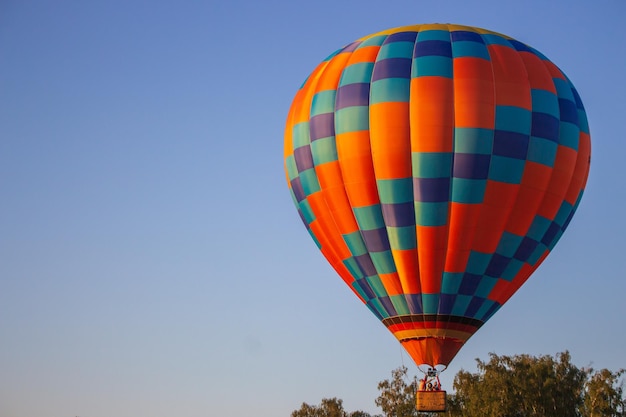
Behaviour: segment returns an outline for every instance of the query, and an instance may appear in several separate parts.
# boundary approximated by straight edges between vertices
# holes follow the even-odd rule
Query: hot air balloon
[[[288,185],[302,221],[325,258],[356,295],[400,342],[417,365],[433,369],[445,369],[466,341],[518,290],[549,254],[569,224],[583,194],[590,165],[590,136],[585,110],[576,89],[560,69],[537,50],[508,36],[479,28],[447,24],[428,24],[395,28],[366,36],[337,50],[315,68],[298,91],[289,110],[285,132],[284,162]]]

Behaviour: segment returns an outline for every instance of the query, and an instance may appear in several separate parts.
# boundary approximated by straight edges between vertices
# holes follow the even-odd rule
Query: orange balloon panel
[[[332,54],[314,70],[297,93],[288,116],[285,134],[285,168],[291,194],[306,228],[338,274],[399,341],[418,365],[448,365],[465,342],[513,295],[551,251],[567,227],[581,199],[589,170],[590,138],[585,111],[577,91],[560,69],[536,50],[509,37],[479,28],[442,24],[410,26],[384,31],[359,39]]]

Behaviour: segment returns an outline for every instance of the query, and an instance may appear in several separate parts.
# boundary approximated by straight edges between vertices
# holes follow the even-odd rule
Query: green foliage
[[[406,382],[408,369],[404,366],[392,371],[392,379],[381,381],[378,385],[378,389],[381,393],[374,403],[382,409],[385,417],[414,417],[419,415],[415,409],[415,392],[417,388],[417,380],[415,376],[410,383]]]
[[[614,417],[626,416],[621,381],[622,370],[614,373],[604,369],[597,372],[587,368],[579,368],[573,365],[568,351],[552,356],[535,357],[528,355],[502,356],[491,354],[488,363],[477,359],[478,374],[461,371],[455,376],[454,385],[456,393],[450,400],[450,416],[465,417]]]
[[[417,377],[409,378],[407,368],[403,366],[392,371],[392,378],[381,381],[378,385],[379,395],[374,402],[383,412],[383,416],[372,416],[362,411],[346,412],[340,399],[323,399],[319,406],[313,406],[303,403],[301,408],[292,413],[291,417],[499,417],[626,417],[626,400],[623,387],[626,370],[621,369],[615,372],[605,369],[579,368],[572,364],[569,352],[565,351],[554,357],[547,355],[537,357],[529,355],[501,356],[491,353],[488,361],[477,360],[477,372],[473,373],[462,370],[455,375],[453,386],[456,393],[447,395],[447,412],[438,414],[418,413],[415,409],[415,394],[417,387]]]
[[[585,389],[584,408],[584,413],[585,417],[624,416],[626,416],[626,401],[623,390],[623,381],[619,380],[626,370],[622,369],[616,372],[612,372],[606,369],[603,369],[591,374],[586,383]]]
[[[319,406],[312,406],[306,403],[303,403],[300,409],[292,412],[290,417],[372,417],[368,413],[361,411],[356,411],[349,413],[346,412],[343,407],[343,402],[341,399],[333,398],[323,398]]]
[[[410,381],[407,374],[409,370],[403,366],[392,371],[392,379],[381,381],[378,385],[378,389],[380,393],[379,397],[375,400],[375,404],[382,409],[384,417],[425,417],[437,414],[425,413],[418,413],[415,407],[415,395],[418,385],[417,377],[415,375]]]

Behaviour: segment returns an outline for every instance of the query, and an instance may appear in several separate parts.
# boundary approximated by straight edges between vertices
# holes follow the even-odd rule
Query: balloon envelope
[[[590,138],[585,111],[576,89],[560,69],[535,49],[504,35],[468,26],[433,24],[397,28],[370,35],[341,48],[316,67],[295,96],[286,122],[284,163],[289,187],[300,216],[321,252],[352,290],[397,338],[418,365],[447,365],[466,341],[511,297],[548,255],[568,225],[581,198],[589,170]]]

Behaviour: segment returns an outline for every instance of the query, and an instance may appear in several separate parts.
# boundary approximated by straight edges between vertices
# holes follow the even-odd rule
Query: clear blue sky
[[[284,121],[294,93],[315,65],[335,49],[372,32],[408,24],[446,22],[478,26],[510,35],[540,50],[564,70],[580,92],[588,113],[592,136],[592,166],[586,194],[564,238],[527,284],[469,341],[442,378],[449,388],[458,369],[475,370],[474,358],[486,359],[488,354],[554,354],[569,349],[577,366],[626,368],[626,276],[623,266],[626,230],[624,173],[626,101],[624,30],[626,4],[623,0],[571,1],[337,1],[53,1],[3,0],[0,4],[0,417],[161,417],[180,416],[266,417],[287,416],[304,401],[317,404],[324,397],[342,397],[346,409],[375,412],[376,385],[402,363],[417,372],[393,337],[334,274],[307,234],[292,204],[284,178],[282,156]]]

